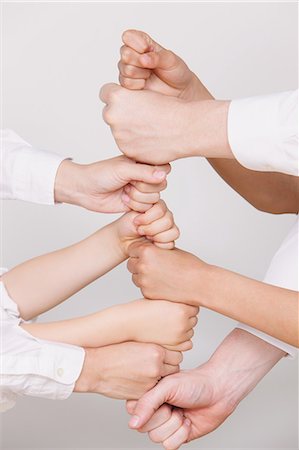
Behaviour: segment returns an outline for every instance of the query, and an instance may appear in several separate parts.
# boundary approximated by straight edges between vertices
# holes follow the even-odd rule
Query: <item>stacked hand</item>
[[[55,183],[55,201],[78,205],[95,212],[114,213],[123,212],[131,210],[142,212],[146,211],[155,203],[160,199],[160,192],[166,188],[166,177],[170,170],[169,164],[156,167],[137,163],[123,156],[85,165],[81,165],[68,160],[63,161],[58,170]]]

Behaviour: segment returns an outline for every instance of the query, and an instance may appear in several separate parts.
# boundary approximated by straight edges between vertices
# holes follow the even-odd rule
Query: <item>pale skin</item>
[[[169,301],[182,302],[207,308],[249,325],[287,343],[298,347],[298,292],[266,284],[243,276],[228,270],[208,264],[190,253],[177,249],[167,252],[156,248],[151,244],[141,244],[133,245],[129,250],[130,258],[128,262],[128,269],[133,274],[132,278],[134,283],[141,288],[143,295],[150,299],[160,298],[158,294]]]
[[[235,329],[225,339],[208,361],[197,368],[166,377],[154,388],[143,396],[138,402],[131,401],[127,402],[127,410],[132,417],[129,423],[130,427],[144,433],[148,433],[151,440],[156,443],[161,443],[166,450],[177,450],[183,444],[206,435],[219,427],[236,408],[241,401],[253,390],[258,383],[284,355],[283,351],[242,330]]]
[[[112,213],[133,210],[141,212],[148,210],[152,221],[163,219],[168,225],[164,230],[172,228],[174,218],[163,203],[152,206],[160,199],[160,192],[166,188],[166,177],[170,170],[170,165],[156,167],[137,163],[125,157],[119,157],[108,160],[84,165],[65,160],[61,163],[57,171],[54,189],[54,197],[56,202],[68,203],[98,212]],[[96,348],[84,347],[85,357],[80,375],[74,386],[74,392],[91,392],[119,399],[137,399],[154,386],[161,377],[177,372],[182,359],[182,352],[167,349],[157,344],[127,342]],[[33,276],[29,268],[35,268],[37,260],[28,263],[26,267],[22,266],[5,275],[10,292],[16,288],[16,294],[24,315],[28,314],[28,319],[47,308],[38,306],[40,299],[44,297],[49,308],[62,301],[68,292],[72,292],[96,276],[97,264],[93,273],[83,272],[79,281],[65,273],[65,280],[59,270],[53,272],[56,277],[53,283],[49,283],[43,272],[44,287],[42,297],[38,298],[38,292],[29,294],[30,285],[22,275],[22,270],[26,269],[27,273],[34,285],[39,278]],[[84,241],[83,245],[72,246],[73,251],[84,247],[86,255],[93,244],[100,244],[105,234],[109,238],[109,230],[106,229],[100,237],[98,232]],[[135,221],[127,228],[134,229],[135,239],[138,231],[139,221],[142,216],[141,222],[148,222],[146,217],[131,213],[125,220],[129,218]],[[124,256],[121,248],[125,249],[133,237],[130,233],[117,250],[112,244],[114,255],[122,260]],[[74,285],[66,286],[67,292],[63,289],[50,293],[48,289],[52,289],[57,280],[66,281]],[[21,301],[21,288],[22,284],[27,297],[33,301],[29,308]],[[53,256],[62,256],[63,251],[59,251],[42,261],[50,269]],[[163,243],[165,239],[157,236],[156,245],[172,247],[173,243]],[[20,285],[11,285],[17,273],[21,273]],[[76,336],[71,337],[70,333],[74,328],[75,320],[67,331],[71,343],[75,340]],[[140,320],[147,309],[136,308]],[[193,344],[189,341],[180,348],[190,348]],[[134,335],[139,334],[140,330],[135,324]],[[132,306],[128,305],[126,312],[132,314]],[[51,335],[54,339],[53,330],[57,327],[51,326]],[[46,334],[40,328],[37,333]],[[84,322],[84,326],[88,323],[89,317]],[[77,268],[82,268],[80,260]],[[104,314],[111,315],[107,309]],[[177,237],[178,230],[174,228]],[[117,233],[117,239],[121,238]],[[48,327],[46,333],[50,332]]]
[[[155,442],[160,443],[168,450],[179,448],[183,443],[200,437],[216,429],[232,412],[236,406],[255,386],[261,379],[285,354],[282,350],[271,345],[244,330],[235,329],[221,344],[213,357],[213,364],[208,363],[203,366],[203,374],[207,377],[200,377],[202,368],[196,369],[198,377],[194,385],[189,383],[189,377],[181,372],[179,382],[170,383],[172,376],[163,381],[165,389],[160,390],[161,384],[157,386],[157,395],[151,396],[152,390],[135,411],[136,403],[128,402],[128,413],[139,415],[130,422],[130,426],[142,432],[148,432],[151,439]],[[212,96],[197,77],[179,57],[172,52],[165,49],[144,32],[129,30],[123,34],[123,43],[119,65],[121,85],[128,89],[144,89],[190,101],[213,100]],[[295,177],[278,173],[267,173],[251,171],[243,167],[234,159],[227,158],[228,154],[223,158],[207,158],[211,165],[226,182],[256,208],[271,213],[297,213],[299,204],[298,181]],[[200,391],[206,400],[214,389],[218,394],[205,404],[191,401],[190,408],[186,408],[183,402],[178,402],[174,410],[162,400],[160,404],[155,399],[171,392],[173,396],[180,394],[183,385],[186,389],[185,395],[187,399],[194,386],[194,390]],[[152,415],[151,406],[158,411]],[[232,386],[231,381],[236,378],[237,382]],[[138,148],[131,150],[137,154],[138,159]],[[189,418],[184,420],[183,413]],[[170,160],[176,155],[170,154]],[[194,156],[192,151],[188,156]],[[151,415],[149,421],[142,427]]]
[[[121,156],[89,164],[79,164],[69,160],[64,160],[60,165],[56,174],[54,194],[55,200],[57,202],[67,203],[79,206],[96,212],[111,213],[118,213],[133,210],[139,212],[147,211],[151,206],[159,200],[161,191],[165,189],[167,185],[166,178],[170,170],[169,164],[161,166],[156,166],[137,163],[124,156]],[[132,188],[129,195],[128,188]]]
[[[220,268],[213,267],[185,252],[177,250],[170,255],[156,255],[155,263],[148,265],[146,256],[140,256],[150,252],[150,247],[140,247],[140,251],[130,255],[135,257],[129,261],[129,269],[133,274],[133,281],[151,298],[155,298],[158,290],[167,297],[187,299],[193,304],[201,305],[242,321],[294,345],[298,345],[297,316],[298,300],[296,292],[267,285]],[[119,63],[120,81],[126,88],[133,89],[133,102],[140,89],[147,91],[147,106],[150,95],[155,95],[156,107],[156,117],[159,117],[159,94],[164,103],[163,117],[165,117],[165,102],[177,100],[184,101],[192,110],[194,101],[199,107],[207,102],[217,105],[217,102],[181,59],[171,52],[163,48],[143,32],[129,30],[122,35],[124,44],[121,50],[121,59]],[[299,198],[298,178],[278,173],[259,173],[243,168],[233,159],[233,154],[225,153],[209,160],[213,167],[232,187],[257,208],[276,213],[298,213]],[[204,143],[206,136],[210,144],[220,149],[229,144],[225,135],[227,116],[226,110],[225,120],[219,119],[216,112],[211,119],[218,130],[216,140],[208,135],[202,136]],[[108,103],[108,114],[113,116],[114,101],[116,105],[116,114],[120,113],[121,100],[124,95],[130,95],[129,91],[118,93],[120,88],[112,88],[112,105]],[[165,155],[171,160],[178,157],[176,153],[163,152],[163,146],[160,154]],[[182,150],[179,157],[194,156],[193,152],[187,153]],[[113,133],[120,133],[117,123],[113,123]],[[207,152],[197,154],[211,158],[216,155]],[[196,134],[191,133],[191,137],[196,150]],[[163,120],[160,125],[164,138],[168,128],[163,129]],[[217,147],[217,140],[219,136],[222,141],[221,146]],[[183,268],[177,275],[176,267]],[[109,90],[104,87],[104,97]],[[156,157],[152,150],[148,155]],[[201,127],[200,120],[194,124]],[[144,115],[149,110],[143,107]],[[203,116],[204,128],[207,125]],[[158,136],[160,130],[154,129]],[[146,120],[143,125],[146,130]],[[180,134],[184,132],[178,128]],[[197,296],[193,298],[196,290]]]
[[[18,305],[22,319],[28,320],[54,307],[125,260],[130,243],[144,239],[138,231],[138,214],[132,211],[82,241],[67,248],[35,258],[20,265],[3,275],[2,279],[11,296]],[[97,347],[129,341],[152,342],[177,351],[190,349],[192,345],[190,341],[193,335],[193,329],[197,322],[198,308],[185,305],[172,305],[168,302],[160,301],[156,305],[146,300],[140,300],[124,305],[119,305],[84,317],[52,323],[33,323],[20,325],[35,337],[87,347]],[[143,221],[147,222],[147,235],[158,245],[165,245],[171,248],[179,233],[171,214],[163,201],[160,201],[142,216]]]

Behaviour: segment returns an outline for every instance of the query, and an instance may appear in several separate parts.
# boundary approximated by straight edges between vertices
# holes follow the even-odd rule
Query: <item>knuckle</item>
[[[114,120],[114,116],[113,112],[110,108],[106,106],[103,110],[102,117],[103,115],[103,120],[108,124],[112,124]]]

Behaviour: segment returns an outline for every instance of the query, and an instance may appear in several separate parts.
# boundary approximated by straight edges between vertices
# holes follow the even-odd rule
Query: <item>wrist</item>
[[[55,202],[61,203],[76,204],[76,205],[80,204],[80,196],[82,195],[80,191],[80,184],[82,176],[82,170],[83,166],[74,162],[70,160],[63,160],[59,166],[56,174],[54,190],[54,194]]]
[[[210,158],[234,158],[234,157],[228,142],[227,125],[228,112],[230,101],[203,100],[201,101],[195,101],[187,102],[186,107],[189,109],[185,148],[186,153],[190,156],[198,156]]]
[[[100,353],[101,349],[85,348],[85,357],[83,365],[82,370],[75,384],[74,392],[79,393],[100,392],[100,377],[101,371],[99,371],[99,376],[95,378],[95,373],[93,369],[95,361],[95,358],[98,358],[98,361],[101,362]]]

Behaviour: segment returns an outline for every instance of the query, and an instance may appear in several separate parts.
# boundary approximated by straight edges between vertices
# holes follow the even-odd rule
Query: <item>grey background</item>
[[[234,98],[297,88],[297,3],[147,3],[3,3],[3,125],[13,129],[34,146],[74,157],[77,162],[90,162],[117,155],[118,151],[107,127],[101,119],[101,106],[97,97],[100,86],[104,83],[117,80],[117,64],[121,32],[129,27],[146,30],[165,46],[180,54],[217,98]],[[203,159],[190,159],[174,163],[168,189],[164,197],[173,211],[182,233],[178,246],[193,252],[206,260],[258,279],[262,278],[274,252],[294,220],[293,216],[276,217],[256,211],[223,183]],[[75,395],[63,403],[31,398],[21,398],[15,408],[2,416],[3,448],[91,448],[146,449],[155,447],[146,437],[128,430],[127,417],[123,403],[93,395]],[[297,448],[297,361],[284,360],[280,362],[221,428],[189,446],[194,449],[213,448]],[[67,245],[82,238],[112,220],[112,216],[96,214],[72,206],[49,207],[8,201],[4,206],[4,220],[3,265],[10,267],[33,256]],[[81,292],[68,302],[45,315],[43,321],[86,314],[109,305],[138,298],[140,294],[132,284],[124,264]],[[234,322],[207,311],[202,311],[195,339],[194,350],[186,355],[184,366],[190,368],[206,360],[223,338],[234,326]]]

